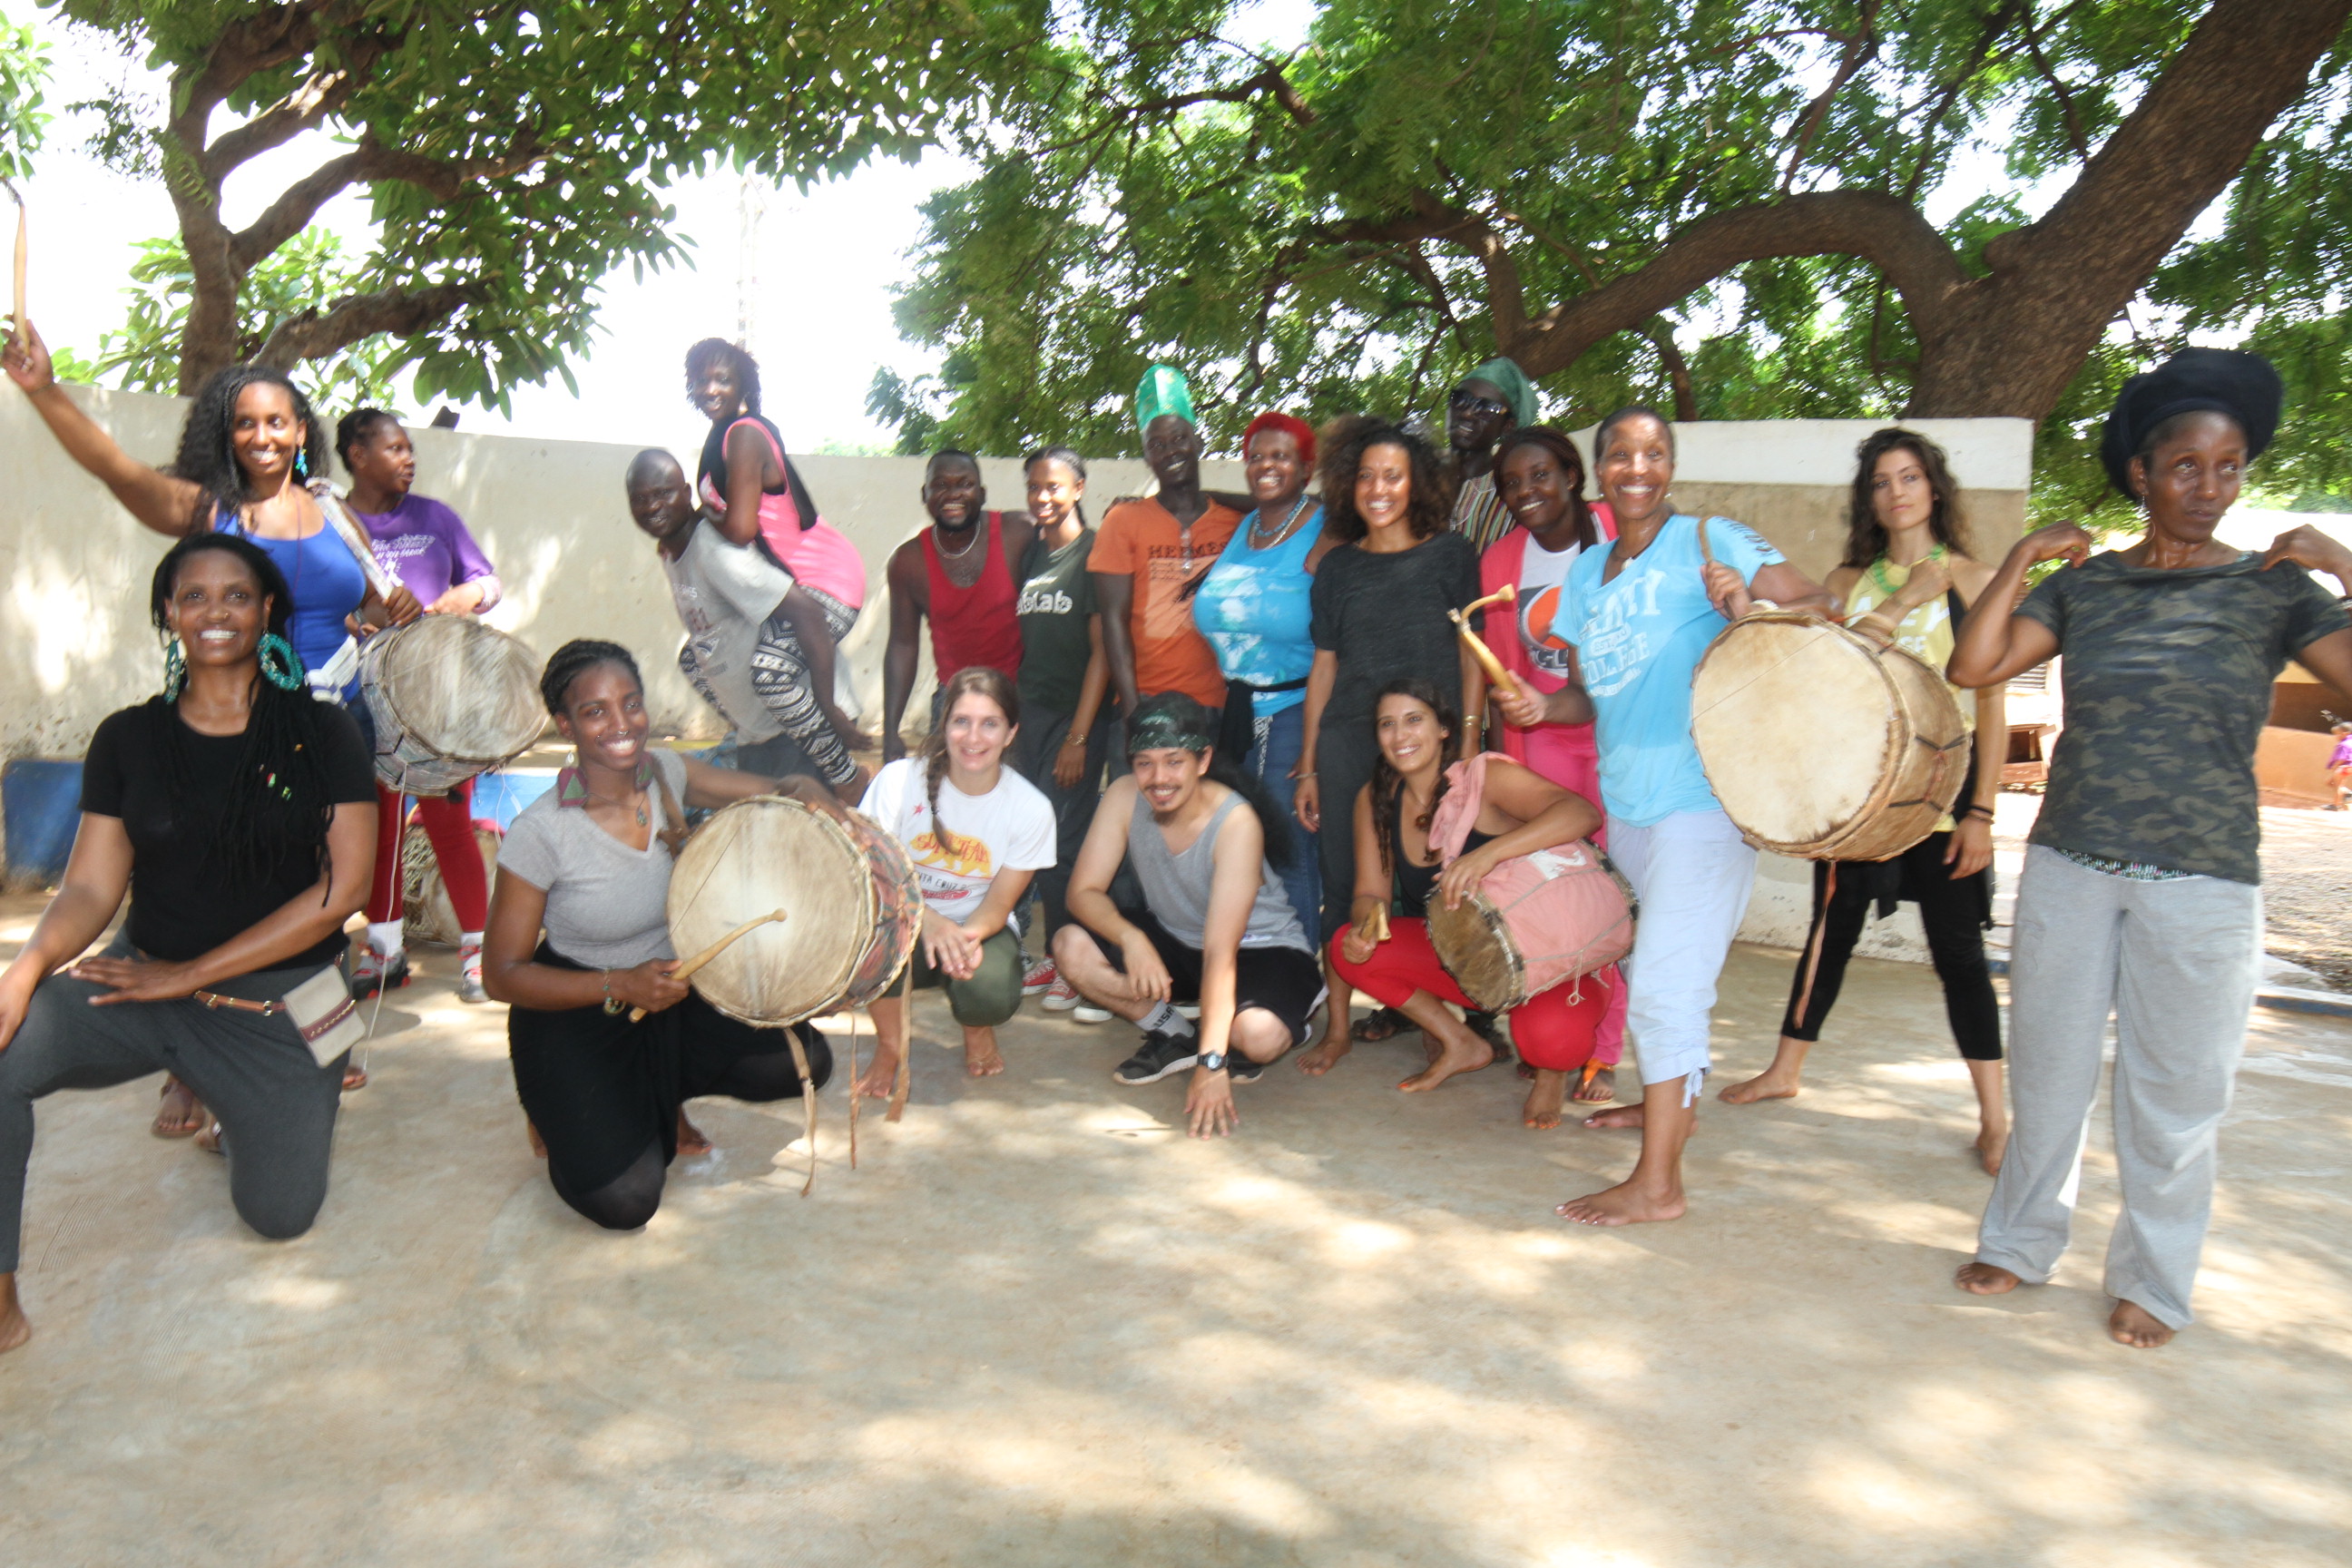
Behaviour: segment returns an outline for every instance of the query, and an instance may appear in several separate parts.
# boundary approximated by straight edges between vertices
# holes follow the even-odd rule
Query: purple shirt
[[[370,537],[378,563],[403,584],[422,605],[429,606],[451,587],[495,576],[494,569],[458,515],[444,503],[410,492],[388,513],[374,516],[352,510]],[[497,599],[494,584],[482,607],[486,610]]]

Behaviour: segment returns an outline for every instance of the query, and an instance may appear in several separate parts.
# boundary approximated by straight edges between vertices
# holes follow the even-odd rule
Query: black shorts
[[[1235,1015],[1254,1007],[1269,1011],[1286,1026],[1294,1047],[1307,1040],[1310,1017],[1325,997],[1325,987],[1318,960],[1303,950],[1282,947],[1241,948],[1236,955]],[[1198,1003],[1203,966],[1202,951],[1181,942],[1148,911],[1125,910],[1125,916],[1148,935],[1171,976],[1171,1002]],[[1118,944],[1098,940],[1097,943],[1113,967],[1124,973],[1123,954]]]

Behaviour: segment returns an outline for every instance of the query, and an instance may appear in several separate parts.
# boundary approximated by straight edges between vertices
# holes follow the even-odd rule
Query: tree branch
[[[1858,31],[1847,39],[1842,59],[1832,79],[1815,98],[1801,120],[1800,126],[1779,188],[1784,195],[1790,191],[1798,170],[1817,136],[1838,92],[1877,50],[1874,19],[1879,0],[1862,0]]]
[[[441,161],[366,142],[350,153],[331,160],[288,188],[251,225],[229,237],[229,257],[240,275],[305,229],[327,202],[353,184],[377,180],[395,180],[419,186],[446,205],[459,200],[467,186],[518,174],[547,155],[532,129],[525,128],[505,153],[494,158]]]
[[[1654,316],[1641,330],[1642,335],[1656,347],[1671,389],[1675,421],[1688,424],[1698,418],[1691,371],[1673,335],[1673,323],[1663,316]]]
[[[395,288],[339,299],[325,310],[308,310],[279,323],[253,357],[254,363],[288,370],[304,361],[321,358],[380,331],[403,336],[414,335],[451,315],[467,300],[467,289],[457,284],[441,284],[417,289]]]

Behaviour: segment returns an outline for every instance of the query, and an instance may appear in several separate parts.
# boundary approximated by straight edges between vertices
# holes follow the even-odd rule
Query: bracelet
[[[1089,737],[1087,733],[1074,732],[1066,735],[1062,744],[1066,746],[1086,744]]]
[[[610,970],[602,971],[603,983],[602,987],[604,994],[603,1010],[608,1015],[619,1015],[625,1005],[622,1000],[613,995],[610,989]]]
[[[1960,814],[1964,817],[1979,817],[1990,824],[1995,820],[1995,814],[1993,808],[1980,805],[1970,805]]]

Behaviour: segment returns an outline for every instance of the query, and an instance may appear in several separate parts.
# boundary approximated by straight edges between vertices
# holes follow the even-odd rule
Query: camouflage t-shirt
[[[2258,884],[2260,826],[2252,758],[2271,706],[2271,684],[2290,657],[2324,636],[2352,626],[2337,602],[2304,570],[2290,563],[2264,572],[2255,553],[2226,565],[2179,570],[2131,567],[2116,552],[2102,552],[2079,568],[2059,570],[2035,587],[2017,611],[2051,628],[2063,656],[2064,727],[2053,759],[2048,793],[2030,841],[2054,848]]]

